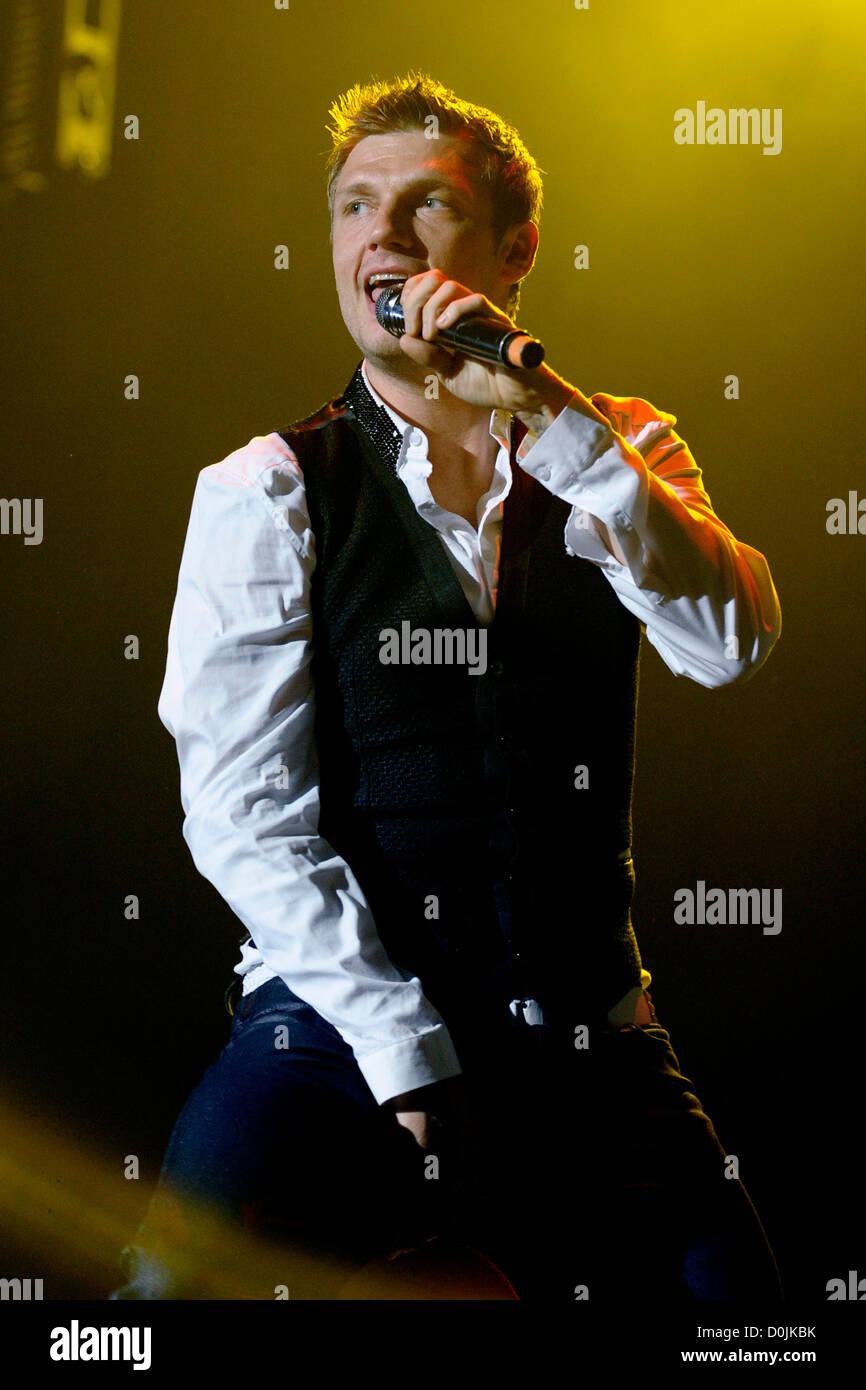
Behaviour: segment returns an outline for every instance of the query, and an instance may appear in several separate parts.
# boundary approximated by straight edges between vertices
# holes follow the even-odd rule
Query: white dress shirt
[[[318,833],[319,795],[315,741],[310,588],[316,556],[300,464],[277,432],[254,439],[198,474],[170,625],[166,673],[157,709],[178,747],[185,840],[198,870],[215,886],[251,935],[234,970],[244,978],[244,994],[277,976],[335,1027],[350,1047],[377,1102],[462,1071],[447,1025],[423,994],[421,980],[394,966],[382,949],[373,916],[351,868]],[[598,394],[590,399],[613,427],[604,426],[568,405],[539,437],[528,431],[517,452],[517,464],[573,507],[562,538],[566,551],[597,564],[671,671],[711,688],[747,678],[762,664],[777,639],[781,622],[777,594],[764,556],[736,540],[714,513],[688,446],[672,430],[677,418],[640,399]],[[495,611],[503,503],[510,489],[510,416],[493,409],[489,432],[500,445],[490,488],[478,502],[477,527],[438,506],[430,491],[426,436],[387,405],[366,381],[403,435],[397,471],[421,517],[435,528],[479,623],[488,626]],[[608,1015],[612,1024],[628,1023],[651,976],[644,969],[641,982]]]

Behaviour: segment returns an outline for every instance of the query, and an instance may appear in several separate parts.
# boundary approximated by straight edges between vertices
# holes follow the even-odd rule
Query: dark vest
[[[499,585],[494,620],[487,630],[487,670],[473,675],[470,664],[383,664],[382,630],[480,630],[436,530],[419,515],[395,468],[400,435],[368,392],[358,368],[344,394],[281,433],[302,467],[317,556],[312,585],[314,682],[321,804],[320,832],[349,863],[368,901],[384,948],[395,965],[419,977],[425,994],[452,1026],[460,1017],[500,1016],[509,999],[533,998],[566,1027],[596,1019],[640,981],[640,958],[630,919],[634,874],[631,852],[631,804],[641,623],[622,606],[599,567],[565,551],[564,529],[571,510],[513,461],[523,426],[512,420],[512,486],[504,505]]]

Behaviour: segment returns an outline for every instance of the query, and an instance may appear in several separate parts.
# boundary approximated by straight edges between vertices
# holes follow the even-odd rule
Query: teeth
[[[403,285],[408,277],[391,274],[373,274],[368,282],[368,292],[372,297],[377,298],[376,291],[381,290],[390,285]]]

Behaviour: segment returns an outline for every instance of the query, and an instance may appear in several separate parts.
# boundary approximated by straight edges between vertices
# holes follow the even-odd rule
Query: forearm
[[[575,397],[539,440],[529,438],[521,465],[573,509],[563,537],[569,551],[602,567],[622,602],[645,624],[648,637],[673,671],[712,687],[750,675],[765,659],[781,631],[779,603],[767,564],[761,553],[739,542],[714,513],[697,466],[684,441],[672,432],[675,419],[638,398],[626,400],[598,395],[593,400],[605,407],[604,424],[590,417]],[[626,432],[614,430],[608,416]]]

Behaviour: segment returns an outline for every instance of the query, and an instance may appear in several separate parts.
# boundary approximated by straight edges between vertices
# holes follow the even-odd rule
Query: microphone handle
[[[466,315],[453,328],[439,328],[436,340],[476,360],[518,369],[529,369],[537,366],[544,360],[545,352],[542,344],[519,328],[503,331],[503,326],[494,320],[475,315]],[[383,293],[377,302],[377,320],[394,336],[402,336],[404,331],[404,317],[398,289]]]
[[[545,353],[542,344],[519,328],[503,332],[502,325],[493,320],[473,315],[462,317],[455,327],[438,329],[436,341],[483,362],[520,369],[536,367],[543,361]]]

